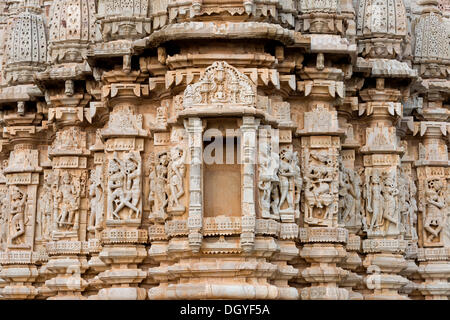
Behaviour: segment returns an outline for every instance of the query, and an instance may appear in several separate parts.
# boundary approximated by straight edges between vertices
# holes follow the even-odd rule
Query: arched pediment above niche
[[[184,92],[183,106],[185,109],[208,106],[211,107],[219,106],[224,107],[228,106],[241,107],[256,107],[256,86],[251,79],[234,67],[223,61],[216,61],[206,69],[203,75],[198,82],[188,86]]]

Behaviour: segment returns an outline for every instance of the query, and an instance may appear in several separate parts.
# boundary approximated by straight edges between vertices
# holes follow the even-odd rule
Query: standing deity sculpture
[[[366,194],[366,205],[367,213],[371,214],[370,220],[367,224],[368,230],[366,231],[374,231],[380,227],[380,222],[382,218],[383,205],[382,188],[380,176],[378,171],[374,170],[366,186],[367,189]]]
[[[52,172],[44,172],[44,180],[41,193],[39,199],[39,219],[40,235],[42,239],[50,240],[52,215],[54,207],[54,200],[52,188],[54,184],[55,176]]]
[[[398,210],[397,197],[399,192],[395,178],[395,171],[385,172],[383,176],[383,188],[382,186],[384,205],[382,218],[384,218],[384,221],[380,221],[380,225],[385,223],[385,228],[386,232],[390,234],[394,234],[398,232],[400,226],[400,222],[398,218]]]
[[[95,169],[91,170],[90,180],[89,195],[91,197],[90,204],[90,211],[89,218],[88,231],[92,232],[96,230],[100,230],[102,226],[103,220],[104,190],[103,177],[101,167],[97,166]]]
[[[259,154],[259,176],[258,187],[260,191],[259,202],[262,217],[267,218],[271,216],[271,214],[279,218],[279,212],[278,207],[279,205],[278,188],[279,179],[277,174],[279,167],[279,155],[271,151],[270,145],[267,143],[260,143]]]
[[[149,201],[151,208],[150,218],[162,222],[167,218],[166,210],[169,203],[169,196],[170,192],[168,184],[169,180],[168,175],[169,157],[167,152],[162,152],[157,155],[156,166],[151,168],[150,177],[150,184]]]
[[[292,184],[291,183],[295,174],[295,168],[293,163],[293,159],[294,155],[292,151],[288,149],[283,149],[280,153],[280,162],[278,171],[280,194],[280,198],[278,206],[278,211],[281,213],[293,213],[295,208],[294,207],[294,199],[292,193],[290,192]],[[282,209],[285,203],[287,204],[287,208]]]
[[[72,177],[69,172],[63,172],[61,178],[61,184],[59,185],[57,197],[57,202],[59,205],[59,210],[57,213],[56,224],[59,229],[67,229],[78,230],[79,224],[79,211],[80,205],[81,185],[79,179],[76,177]]]
[[[25,211],[26,205],[27,195],[23,192],[16,186],[12,186],[10,190],[10,195],[11,199],[10,204],[10,218],[11,218],[9,234],[9,245],[18,245],[23,244],[23,237],[25,234]]]
[[[185,152],[179,147],[173,147],[170,151],[170,162],[168,168],[168,178],[169,186],[170,190],[169,195],[168,211],[173,214],[178,213],[182,213],[185,211],[185,207],[180,203],[180,199],[185,193],[184,187],[185,165]]]
[[[150,209],[150,215],[155,211],[155,207],[156,187],[156,176],[155,169],[152,165],[150,168],[149,179],[149,187],[148,202]]]
[[[366,216],[367,223],[367,227],[365,231],[376,234],[383,233],[394,235],[400,233],[400,222],[398,208],[398,201],[399,191],[396,180],[395,171],[386,171],[381,174],[378,169],[373,169],[367,178],[369,182],[366,186],[366,203],[367,215],[370,215],[370,219]]]

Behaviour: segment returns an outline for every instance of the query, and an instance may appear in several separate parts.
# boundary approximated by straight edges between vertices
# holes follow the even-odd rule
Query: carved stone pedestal
[[[38,275],[38,271],[35,266],[17,265],[12,264],[3,266],[3,268],[0,272],[0,277],[9,283],[1,289],[0,294],[3,299],[33,299],[38,293],[38,291],[32,284]]]
[[[367,270],[368,275],[364,280],[368,289],[373,290],[373,293],[364,296],[365,300],[407,300],[407,297],[399,294],[398,291],[409,282],[406,278],[397,274],[407,267],[407,263],[404,257],[404,253],[406,248],[407,243],[405,240],[373,239],[368,239],[363,241],[363,250],[367,255],[363,263]]]
[[[99,256],[102,261],[108,265],[108,270],[99,273],[98,277],[103,283],[104,288],[99,291],[97,295],[88,297],[89,299],[110,300],[144,300],[147,294],[145,288],[138,288],[138,284],[147,276],[146,272],[137,267],[144,259],[147,255],[144,244],[147,240],[147,232],[144,230],[137,230],[120,228],[104,231],[102,238],[103,248]]]
[[[273,264],[276,264],[278,268],[274,275],[275,280],[270,281],[278,287],[278,295],[277,299],[288,300],[298,300],[299,298],[298,290],[288,285],[288,281],[297,276],[299,272],[296,268],[289,264],[288,264],[294,257],[299,255],[299,251],[296,247],[294,241],[278,241],[278,245],[280,249],[279,252],[274,255],[271,260]]]
[[[362,300],[364,296],[360,293],[352,290],[355,289],[362,283],[363,277],[355,272],[362,266],[362,261],[359,252],[361,245],[361,240],[359,236],[353,234],[349,234],[349,239],[346,246],[347,255],[343,262],[339,265],[349,272],[348,276],[338,285],[344,288],[349,292],[349,300]]]
[[[450,251],[448,248],[421,248],[419,250],[418,259],[420,263],[418,272],[424,280],[422,284],[418,286],[419,291],[424,295],[426,300],[448,300],[448,296],[450,295],[450,285],[449,281],[450,275],[450,267],[449,263]]]
[[[302,271],[302,277],[312,285],[306,288],[301,289],[301,300],[347,300],[349,297],[349,292],[345,289],[339,288],[337,284],[347,277],[349,272],[337,266],[347,255],[344,246],[348,237],[347,229],[339,228],[311,227],[307,229],[300,229],[300,241],[305,243],[299,255],[312,265]]]
[[[101,245],[100,240],[96,239],[88,240],[88,248],[90,256],[88,260],[88,269],[85,274],[84,277],[88,283],[85,291],[87,296],[96,295],[103,285],[103,282],[98,278],[98,274],[103,271],[107,270],[108,266],[101,260],[99,256],[102,249]]]
[[[203,248],[200,254],[195,255],[187,251],[189,244],[187,239],[171,239],[168,245],[162,243],[153,243],[149,253],[156,260],[164,259],[167,263],[161,263],[159,267],[149,269],[149,275],[161,284],[157,287],[151,288],[148,294],[150,300],[157,299],[286,299],[296,299],[297,291],[293,288],[288,288],[285,281],[280,285],[281,289],[270,283],[269,279],[277,272],[283,272],[287,280],[296,272],[288,266],[278,267],[273,263],[268,262],[266,256],[277,250],[277,246],[273,238],[256,236],[254,251],[250,254],[242,254],[238,237],[227,239],[223,237],[217,241],[203,239]],[[178,262],[169,265],[167,264],[171,259]]]
[[[82,278],[82,274],[87,270],[87,258],[81,255],[81,249],[82,243],[78,241],[58,241],[54,242],[50,242],[46,245],[51,258],[47,264],[47,269],[55,276],[44,283],[54,294],[49,300],[69,300],[86,299],[81,295],[89,283],[86,280]]]

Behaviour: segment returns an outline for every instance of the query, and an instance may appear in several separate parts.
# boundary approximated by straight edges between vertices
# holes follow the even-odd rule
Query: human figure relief
[[[292,160],[292,164],[294,171],[294,198],[295,212],[296,218],[300,218],[300,208],[301,192],[303,185],[303,180],[301,176],[301,171],[300,167],[299,162],[298,152],[294,152],[293,155]]]
[[[108,196],[108,201],[110,204],[112,210],[108,210],[108,212],[111,212],[111,218],[119,220],[121,219],[116,208],[120,205],[121,202],[124,197],[124,192],[123,188],[125,175],[122,169],[122,163],[120,159],[118,159],[116,152],[111,160],[109,160],[108,167],[108,177],[109,175],[108,183],[108,187],[109,191]]]
[[[440,234],[445,224],[446,216],[446,212],[443,210],[446,206],[445,196],[444,191],[444,187],[443,183],[441,179],[432,179],[427,182],[426,187],[426,191],[425,195],[426,199],[426,213],[424,221],[424,226],[426,239],[428,243],[436,242],[440,242],[441,236]]]
[[[356,212],[356,196],[353,183],[353,172],[343,166],[340,162],[339,183],[339,194],[341,198],[340,203],[341,210],[340,218],[339,220],[346,225]]]
[[[108,196],[108,200],[111,210],[111,218],[117,220],[121,220],[120,211],[126,207],[131,210],[127,219],[132,219],[133,215],[134,214],[136,220],[140,218],[140,210],[137,206],[140,200],[141,184],[141,162],[135,154],[131,153],[127,154],[125,161],[120,160],[117,155],[117,153],[114,153],[113,158],[109,160],[108,176],[109,174],[108,187],[109,191]]]
[[[414,181],[412,179],[410,182],[410,200],[408,208],[409,213],[408,215],[410,228],[411,232],[411,236],[410,236],[412,240],[417,240],[418,238],[417,229],[416,224],[417,226],[417,214],[418,208],[417,203],[415,197],[416,197],[417,189]]]
[[[384,228],[387,232],[390,229],[399,227],[399,222],[397,218],[397,206],[397,196],[399,193],[396,182],[395,177],[395,171],[384,173],[382,189],[384,205],[382,217],[380,218],[379,225],[385,225],[383,219],[387,220]]]
[[[278,206],[278,210],[281,212],[294,212],[294,201],[292,193],[288,191],[290,191],[290,182],[295,173],[294,171],[295,169],[293,163],[293,152],[288,149],[283,149],[280,153],[280,164],[278,172],[279,180],[280,194],[280,198]],[[282,210],[282,207],[285,202],[287,202],[288,208]]]
[[[88,230],[92,232],[92,231],[101,229],[101,225],[103,220],[103,201],[104,193],[103,176],[101,171],[101,167],[95,167],[97,168],[91,171],[89,193],[90,198],[91,196],[90,205],[90,210]]]
[[[271,193],[272,183],[272,177],[269,173],[270,161],[270,154],[269,146],[266,142],[266,144],[262,145],[259,151],[258,185],[260,192],[260,196],[259,198],[260,202],[260,206],[262,211],[261,213],[264,218],[270,216]]]
[[[185,153],[180,147],[175,147],[170,150],[170,160],[168,173],[170,193],[169,194],[169,208],[171,212],[185,212],[185,207],[180,203],[180,199],[185,193],[184,187],[185,165]]]
[[[68,227],[72,226],[76,231],[77,227],[78,217],[77,218],[80,202],[80,198],[81,188],[78,179],[72,179],[70,173],[64,172],[61,178],[61,184],[59,188],[58,199],[59,204],[60,202],[60,209],[59,214],[57,220],[57,224],[59,228]]]
[[[125,164],[127,179],[126,188],[130,196],[131,200],[131,205],[124,204],[131,209],[128,219],[132,219],[134,212],[135,219],[138,219],[140,216],[140,211],[137,207],[140,199],[141,187],[141,172],[140,159],[138,159],[134,153],[129,153],[126,158]]]
[[[25,193],[23,193],[17,186],[12,186],[10,190],[11,194],[10,211],[11,218],[10,239],[10,244],[21,244],[20,237],[25,234],[25,213],[26,201],[27,197]]]
[[[366,206],[367,192],[368,188],[362,188],[362,185],[367,186],[366,182],[361,180],[364,178],[364,171],[365,171],[363,167],[360,167],[355,173],[355,178],[356,180],[355,185],[359,186],[357,187],[355,191],[359,196],[359,204],[357,201],[357,206],[359,206],[359,210],[362,227],[362,230],[367,231],[369,228],[367,223],[368,219],[366,211]]]
[[[52,186],[54,175],[50,172],[46,172],[44,175],[44,182],[43,187],[41,194],[39,198],[40,218],[41,237],[44,239],[49,240],[50,234],[52,212],[54,207],[52,190]]]
[[[408,179],[402,169],[400,171],[398,178],[398,188],[399,192],[398,197],[398,207],[400,211],[401,222],[400,227],[401,228],[400,232],[405,235],[410,234],[409,225],[409,220],[408,216],[409,212],[408,207],[409,203],[408,199],[409,187]]]
[[[371,214],[370,225],[368,226],[370,231],[374,231],[375,229],[380,227],[380,222],[382,218],[383,212],[383,205],[382,188],[379,174],[377,170],[374,170],[372,174],[370,184],[367,184],[367,211]]]
[[[304,177],[305,181],[305,198],[306,202],[305,209],[305,221],[309,223],[330,223],[338,206],[332,205],[335,199],[335,198],[331,190],[331,183],[333,180],[332,171],[334,171],[332,158],[328,153],[328,151],[312,151],[310,154],[311,157]]]
[[[8,204],[9,206],[7,193],[3,192],[1,193],[0,194],[0,250],[4,250],[7,243],[8,231],[7,233],[8,225]]]
[[[155,211],[155,201],[156,193],[155,195],[156,189],[156,176],[155,169],[152,165],[150,168],[149,179],[149,188],[148,201],[150,209],[150,214],[154,213]]]
[[[166,151],[158,155],[158,161],[155,170],[155,176],[154,193],[156,197],[155,200],[155,206],[157,209],[154,213],[155,217],[160,220],[164,220],[166,217],[166,209],[168,205],[169,201],[168,196],[169,192],[168,183],[168,174],[169,158]]]
[[[270,217],[271,214],[279,216],[279,186],[278,188],[279,179],[277,174],[279,167],[279,157],[278,153],[271,152],[269,143],[263,143],[259,150],[258,187],[260,191],[260,195],[259,199],[260,201],[261,215],[264,217]]]

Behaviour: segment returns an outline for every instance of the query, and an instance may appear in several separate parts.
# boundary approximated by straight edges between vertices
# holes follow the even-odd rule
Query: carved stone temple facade
[[[449,299],[450,289],[450,1],[444,0],[6,0],[0,2],[0,299],[285,299],[298,300]]]

